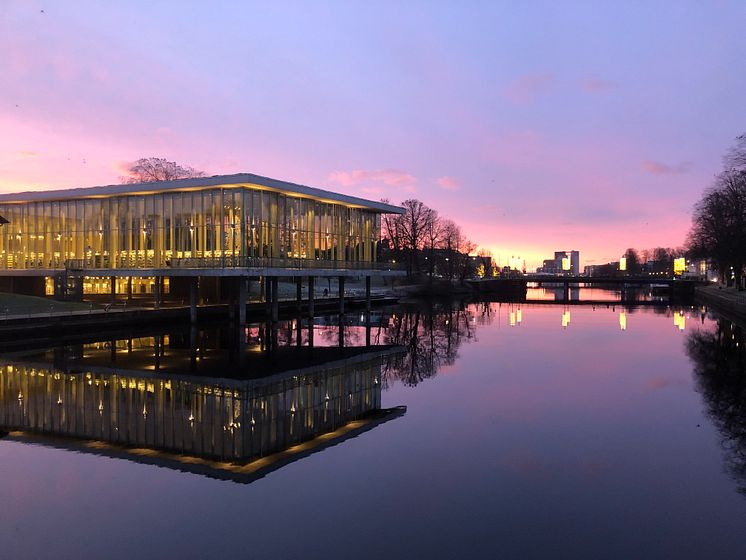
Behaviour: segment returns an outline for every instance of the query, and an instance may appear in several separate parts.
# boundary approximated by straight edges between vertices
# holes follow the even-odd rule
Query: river
[[[452,302],[394,307],[365,315],[284,321],[275,330],[260,323],[241,329],[217,325],[92,336],[54,348],[33,348],[0,355],[0,552],[2,558],[743,558],[746,551],[746,389],[743,329],[701,307],[476,303]]]

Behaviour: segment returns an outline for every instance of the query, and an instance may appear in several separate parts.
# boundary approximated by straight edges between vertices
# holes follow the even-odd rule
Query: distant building
[[[555,251],[553,259],[544,259],[542,267],[537,269],[537,273],[552,274],[580,275],[580,255],[579,251],[573,250],[571,251]]]
[[[594,265],[587,265],[584,269],[584,274],[589,277],[600,276],[604,277],[615,276],[619,274],[620,266],[620,261],[615,261],[604,264]]]

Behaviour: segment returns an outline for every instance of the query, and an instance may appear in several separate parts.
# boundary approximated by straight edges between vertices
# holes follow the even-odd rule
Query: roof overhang
[[[0,203],[16,204],[29,202],[54,201],[77,199],[106,198],[114,196],[132,196],[171,192],[190,192],[214,188],[249,188],[283,193],[292,196],[317,200],[321,202],[344,205],[349,207],[365,209],[380,213],[404,214],[403,208],[382,202],[373,201],[317,188],[279,180],[248,173],[238,174],[134,184],[121,184],[80,188],[0,194]]]

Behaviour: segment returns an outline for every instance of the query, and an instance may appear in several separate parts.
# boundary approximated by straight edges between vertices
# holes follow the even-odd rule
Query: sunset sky
[[[414,196],[460,224],[470,238],[503,260],[519,254],[533,267],[559,249],[580,249],[583,265],[617,259],[626,248],[683,245],[693,204],[721,166],[721,155],[746,128],[746,3],[742,1],[437,2],[213,2],[73,2],[0,0],[0,192],[116,183],[126,163],[151,154],[191,165],[211,175],[246,171],[373,199],[388,198],[395,203]]]

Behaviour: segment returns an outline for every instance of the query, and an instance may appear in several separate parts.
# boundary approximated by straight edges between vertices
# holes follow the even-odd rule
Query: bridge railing
[[[327,260],[321,259],[310,259],[275,257],[253,257],[225,255],[227,256],[174,258],[165,260],[165,266],[160,267],[145,259],[132,259],[128,258],[117,262],[117,268],[172,268],[176,269],[199,268],[256,268],[260,269],[271,268],[297,269],[304,270],[338,270],[353,271],[357,270],[398,271],[404,270],[402,263]],[[65,261],[65,269],[71,271],[98,270],[103,272],[110,269],[106,263],[93,261],[88,259],[72,259]]]

